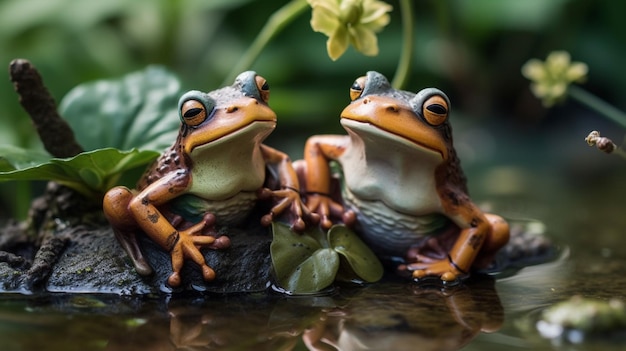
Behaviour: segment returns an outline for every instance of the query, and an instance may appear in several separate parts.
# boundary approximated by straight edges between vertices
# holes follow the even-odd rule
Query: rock
[[[541,335],[546,338],[555,339],[563,339],[572,343],[580,343],[589,338],[599,338],[606,339],[612,336],[624,336],[626,325],[626,307],[623,301],[616,299],[606,301],[574,296],[568,300],[558,303],[544,310],[541,317],[536,326]]]
[[[204,291],[214,293],[236,293],[264,291],[269,285],[271,270],[271,262],[269,251],[271,236],[265,228],[254,230],[228,229],[228,235],[231,240],[231,247],[224,250],[206,250],[204,254],[208,264],[216,271],[217,277],[213,282],[203,282],[198,265],[186,261],[182,272],[183,286],[172,291],[166,284],[167,277],[171,274],[171,262],[169,254],[163,250],[142,234],[140,240],[143,251],[156,273],[148,277],[141,277],[135,270],[130,260],[115,239],[112,230],[108,227],[100,227],[89,230],[84,229],[75,232],[69,244],[56,263],[45,287],[50,292],[110,293],[128,295],[180,292],[188,290]]]
[[[69,225],[58,219],[51,221],[57,225],[42,231],[39,238],[26,236],[24,224],[14,224],[2,229],[0,235],[7,244],[0,247],[0,292],[35,293],[39,292],[84,293],[98,293],[128,295],[136,295],[194,291],[213,293],[244,293],[264,291],[270,286],[272,271],[270,252],[271,234],[268,228],[260,227],[258,217],[251,218],[246,228],[221,228],[218,233],[230,237],[231,247],[223,250],[203,250],[206,261],[216,271],[217,277],[212,283],[203,281],[199,267],[193,263],[186,261],[182,272],[183,284],[174,290],[165,284],[171,272],[171,256],[143,234],[139,234],[140,244],[145,255],[155,272],[151,276],[145,277],[138,274],[126,253],[117,242],[110,226],[102,217],[101,213],[90,213],[88,223]]]

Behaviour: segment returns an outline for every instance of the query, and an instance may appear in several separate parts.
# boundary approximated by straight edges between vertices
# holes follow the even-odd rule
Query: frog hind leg
[[[144,276],[151,275],[154,271],[143,255],[138,243],[136,233],[139,229],[128,208],[130,201],[135,197],[135,193],[126,187],[119,186],[111,189],[105,194],[103,201],[103,209],[105,216],[111,225],[116,238],[118,242],[126,252],[130,258],[136,270],[139,274]]]
[[[489,267],[493,262],[498,251],[509,242],[509,225],[503,218],[495,214],[485,213],[485,216],[492,227],[490,233],[485,240],[478,256],[473,265],[473,268],[482,269]]]

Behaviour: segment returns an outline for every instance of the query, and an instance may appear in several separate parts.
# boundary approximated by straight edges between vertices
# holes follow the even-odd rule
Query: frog
[[[206,262],[201,249],[227,249],[230,245],[230,237],[217,235],[215,225],[237,225],[247,218],[259,200],[274,200],[270,210],[261,217],[261,224],[267,226],[277,217],[283,215],[295,231],[303,230],[306,225],[304,219],[315,221],[315,215],[308,211],[300,196],[299,181],[288,155],[262,143],[276,127],[277,115],[268,105],[270,90],[266,79],[252,71],[246,71],[237,76],[233,85],[206,93],[196,90],[187,91],[179,98],[178,109],[181,122],[176,141],[148,167],[133,190],[120,185],[107,191],[103,200],[103,211],[112,227],[117,240],[130,258],[137,272],[143,276],[152,274],[153,270],[142,252],[137,237],[141,231],[171,255],[172,271],[166,282],[173,287],[181,286],[181,270],[187,258],[200,266],[204,281],[209,282],[215,279],[216,273]]]
[[[496,252],[509,241],[509,225],[501,216],[483,212],[469,197],[467,180],[454,147],[450,122],[450,101],[446,94],[435,88],[425,88],[416,93],[394,89],[385,76],[375,71],[370,71],[357,79],[350,88],[350,102],[340,114],[340,123],[348,135],[313,135],[305,143],[303,160],[298,160],[295,164],[308,208],[320,216],[320,225],[325,229],[338,222],[354,228],[363,240],[384,262],[388,262],[401,274],[416,280],[440,281],[445,284],[455,284],[468,277],[472,270],[485,268],[492,265]]]

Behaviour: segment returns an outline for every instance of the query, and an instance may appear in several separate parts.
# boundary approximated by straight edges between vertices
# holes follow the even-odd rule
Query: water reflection
[[[485,279],[479,282],[475,281],[463,286],[446,290],[430,287],[426,288],[413,285],[395,285],[382,288],[375,286],[364,289],[348,299],[340,314],[331,314],[327,320],[305,331],[303,338],[309,350],[340,350],[344,351],[371,350],[415,350],[417,344],[420,350],[459,350],[481,332],[494,332],[500,328],[504,320],[504,312],[491,279]]]
[[[502,326],[504,313],[492,279],[487,278],[471,281],[460,287],[444,289],[390,282],[357,289],[344,289],[330,297],[277,297],[257,296],[221,297],[213,299],[175,300],[167,304],[167,318],[154,318],[128,332],[115,336],[109,342],[106,350],[131,350],[140,349],[163,350],[313,350],[318,351],[337,350],[346,351],[369,350],[414,350],[417,344],[420,350],[459,350],[481,332],[494,332]]]

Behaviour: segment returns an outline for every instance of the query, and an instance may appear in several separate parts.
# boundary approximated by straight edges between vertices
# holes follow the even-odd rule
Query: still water
[[[365,287],[340,287],[322,296],[292,297],[272,293],[235,296],[156,296],[141,298],[94,295],[0,296],[0,350],[344,350],[624,350],[624,344],[600,338],[576,345],[542,338],[534,326],[542,308],[576,295],[601,299],[623,298],[626,287],[626,246],[622,244],[626,218],[620,208],[625,192],[619,176],[604,176],[602,183],[585,179],[560,181],[558,177],[544,177],[546,173],[527,174],[520,170],[492,169],[472,185],[474,198],[489,198],[491,202],[483,205],[509,218],[534,218],[545,224],[546,234],[559,246],[559,258],[506,274],[473,278],[461,287],[443,289],[421,286],[393,279]],[[498,179],[507,174],[507,187],[514,183],[513,174],[519,175],[518,189],[498,189]]]

